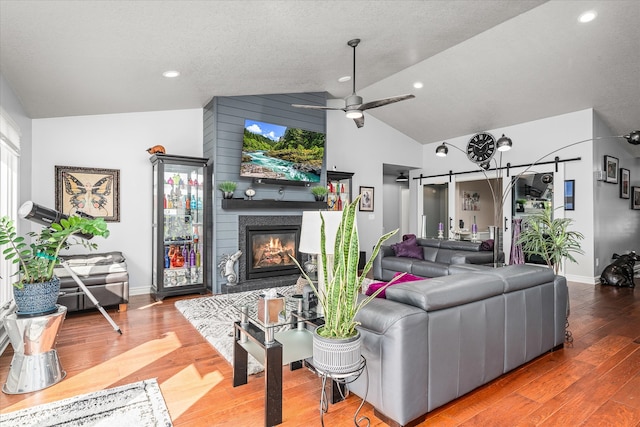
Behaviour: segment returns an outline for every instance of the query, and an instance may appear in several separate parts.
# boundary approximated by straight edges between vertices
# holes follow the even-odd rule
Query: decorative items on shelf
[[[229,199],[233,198],[233,194],[237,186],[236,182],[230,181],[223,181],[218,184],[218,188],[223,194],[223,198],[228,199]]]
[[[327,199],[327,204],[328,210],[342,211],[345,206],[350,203],[353,189],[352,188],[352,178],[354,174],[350,172],[342,172],[336,171],[334,166],[334,170],[327,171],[327,188],[328,192]]]
[[[438,239],[442,239],[444,238],[444,234],[443,233],[444,231],[444,227],[442,222],[441,221],[438,225]]]

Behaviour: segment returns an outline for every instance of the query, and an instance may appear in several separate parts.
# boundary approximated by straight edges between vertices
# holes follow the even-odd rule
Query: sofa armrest
[[[373,265],[373,275],[374,279],[379,280],[383,280],[382,263],[382,259],[387,256],[395,256],[393,249],[388,245],[381,246],[377,256],[374,260]]]
[[[364,374],[349,385],[349,389],[358,396],[363,397],[381,413],[392,419],[400,425],[404,425],[428,411],[428,402],[425,397],[428,389],[428,370],[424,368],[428,358],[428,316],[426,312],[418,308],[382,299],[375,299],[361,310],[355,318],[361,323],[358,329],[362,336],[362,355],[366,358],[369,374],[367,379]]]

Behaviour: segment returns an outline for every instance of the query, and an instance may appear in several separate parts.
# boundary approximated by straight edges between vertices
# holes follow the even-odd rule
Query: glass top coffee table
[[[234,323],[233,387],[247,384],[248,353],[250,354],[265,367],[265,426],[272,426],[282,423],[282,365],[289,364],[292,370],[302,367],[303,361],[313,356],[312,331],[322,323],[322,317],[314,311],[302,312],[302,298],[297,296],[284,297],[284,306],[290,308],[295,306],[295,310],[277,310],[278,306],[264,308],[261,315],[257,300],[252,304],[256,304],[257,311],[250,305],[238,305],[242,318]]]

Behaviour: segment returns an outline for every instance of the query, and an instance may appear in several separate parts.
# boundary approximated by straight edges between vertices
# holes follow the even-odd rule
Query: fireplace
[[[267,225],[263,226],[246,226],[246,246],[247,254],[245,258],[246,266],[246,280],[285,275],[295,274],[299,271],[291,257],[299,258],[298,246],[300,235],[300,226],[293,225],[289,226],[281,225]]]
[[[254,234],[261,239],[263,234],[276,234],[275,238],[280,239],[280,245],[287,247],[286,254],[295,255],[299,261],[303,262],[307,259],[304,254],[299,254],[298,248],[302,219],[302,215],[238,215],[238,248],[242,253],[238,263],[238,285],[228,287],[223,283],[222,292],[237,292],[294,285],[300,277],[300,272],[294,264],[282,263],[274,256],[268,261],[259,266],[254,267],[253,262],[254,256],[250,254],[253,250],[249,235]],[[291,239],[291,234],[295,235],[292,249],[286,241]]]

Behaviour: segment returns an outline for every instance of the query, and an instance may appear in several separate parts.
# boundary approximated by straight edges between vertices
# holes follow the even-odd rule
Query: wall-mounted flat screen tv
[[[326,138],[325,134],[301,129],[247,119],[245,121],[242,150],[241,171],[239,176],[262,179],[311,183],[316,183],[320,181]]]

